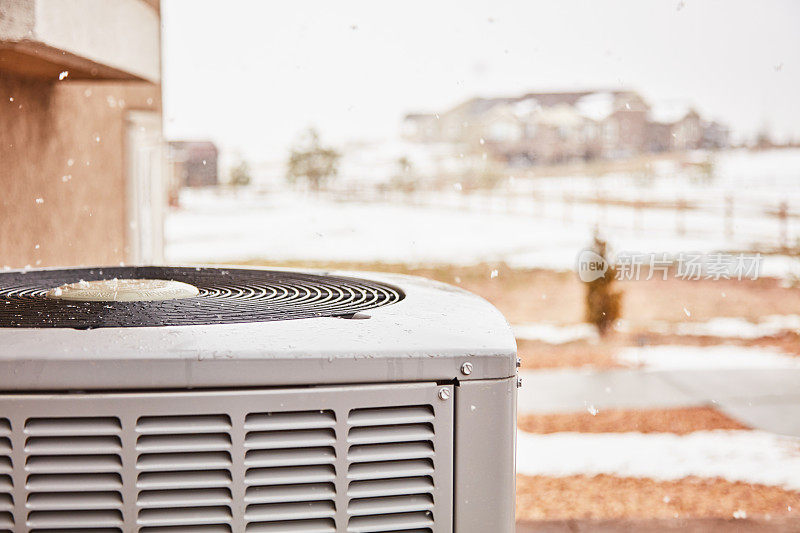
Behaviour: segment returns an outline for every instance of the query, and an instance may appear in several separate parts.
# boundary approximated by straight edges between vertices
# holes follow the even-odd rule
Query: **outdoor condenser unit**
[[[362,277],[283,270],[147,267],[0,272],[0,531],[163,532],[512,532],[514,525],[514,444],[517,377],[515,341],[503,316],[486,301],[457,288],[408,276],[367,274]]]

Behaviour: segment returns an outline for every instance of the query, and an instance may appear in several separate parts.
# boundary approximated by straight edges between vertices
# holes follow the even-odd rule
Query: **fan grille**
[[[284,271],[207,268],[142,267],[114,267],[108,268],[45,270],[0,273],[0,327],[61,328],[89,329],[103,327],[131,327],[223,324],[298,319],[320,317],[345,317],[402,300],[404,296],[401,290],[389,285],[362,279]],[[196,297],[159,301],[127,302],[81,302],[56,300],[45,297],[48,290],[65,284],[114,278],[125,279],[158,279],[180,281],[198,287],[199,293]]]

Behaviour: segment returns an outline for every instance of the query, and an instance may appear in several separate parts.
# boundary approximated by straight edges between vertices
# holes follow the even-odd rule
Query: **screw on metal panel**
[[[469,362],[466,362],[462,364],[461,369],[460,369],[462,374],[466,375],[470,375],[472,373],[473,369],[473,364]]]
[[[438,391],[438,395],[439,399],[445,401],[449,399],[450,397],[450,390],[446,388],[443,388]]]
[[[521,388],[523,383],[521,377],[518,377],[517,380],[517,388]]]
[[[521,359],[522,358],[518,357],[516,359],[516,367],[519,368],[521,367]]]

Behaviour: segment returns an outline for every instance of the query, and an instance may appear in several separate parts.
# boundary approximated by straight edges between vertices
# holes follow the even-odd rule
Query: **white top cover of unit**
[[[263,386],[508,378],[516,374],[516,345],[510,327],[498,310],[480,297],[449,285],[411,276],[357,272],[327,272],[334,275],[358,277],[394,285],[406,294],[400,302],[366,311],[369,319],[318,318],[229,324],[146,327],[107,327],[85,330],[66,328],[0,328],[0,390],[101,390]],[[472,362],[472,371],[468,376],[460,371],[464,362]]]

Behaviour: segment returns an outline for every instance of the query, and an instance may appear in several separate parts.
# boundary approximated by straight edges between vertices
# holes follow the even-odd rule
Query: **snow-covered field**
[[[738,317],[716,317],[706,321],[684,322],[673,323],[657,321],[653,321],[648,324],[647,330],[654,333],[683,336],[707,336],[725,339],[755,339],[773,336],[790,331],[800,331],[800,315],[770,315],[762,317],[757,323]],[[541,322],[535,323],[512,324],[516,339],[540,341],[550,344],[562,344],[584,340],[589,341],[598,341],[598,335],[595,327],[587,323],[575,324],[561,324]],[[619,320],[616,324],[615,330],[622,332],[631,332],[631,325],[625,320]]]
[[[592,325],[587,323],[563,325],[558,325],[544,322],[542,323],[514,324],[512,327],[515,337],[519,340],[532,340],[544,342],[550,344],[563,344],[583,340],[594,340],[598,339],[598,334],[596,328]]]
[[[699,252],[761,250],[778,246],[784,238],[792,244],[800,237],[800,217],[788,216],[785,233],[778,218],[769,214],[786,201],[791,215],[800,209],[800,149],[760,153],[732,152],[714,156],[715,177],[709,181],[698,180],[694,172],[663,162],[656,166],[652,176],[614,175],[595,177],[516,179],[493,193],[431,192],[349,201],[340,194],[316,196],[284,190],[267,194],[187,190],[181,195],[181,208],[171,212],[166,224],[166,260],[177,263],[251,260],[366,261],[461,264],[504,261],[513,266],[573,269],[578,252],[588,244],[595,228],[599,228],[616,251],[638,252]],[[762,262],[761,275],[785,276],[800,272],[798,260],[772,255]],[[677,211],[662,204],[677,201],[689,203],[697,208]],[[662,206],[636,208],[623,204],[630,201],[661,202]],[[726,217],[728,197],[733,203],[733,218]],[[589,201],[601,197],[605,204]]]
[[[625,477],[644,477],[659,480],[675,480],[693,476],[778,486],[793,490],[800,490],[800,439],[759,431],[738,430],[734,431],[717,430],[713,431],[699,431],[683,435],[667,433],[573,433],[531,434],[519,431],[517,438],[517,470],[518,474],[558,476],[610,474]]]
[[[648,328],[654,332],[687,336],[709,336],[736,339],[754,339],[776,335],[786,331],[800,331],[800,315],[770,315],[762,317],[758,322],[752,322],[736,317],[717,317],[704,322],[666,323],[651,323]]]
[[[741,368],[756,369],[800,369],[800,358],[769,348],[734,346],[726,345],[704,346],[669,345],[658,345],[654,346],[634,347],[622,348],[614,357],[621,362],[635,366],[641,365],[650,370],[667,370]]]

